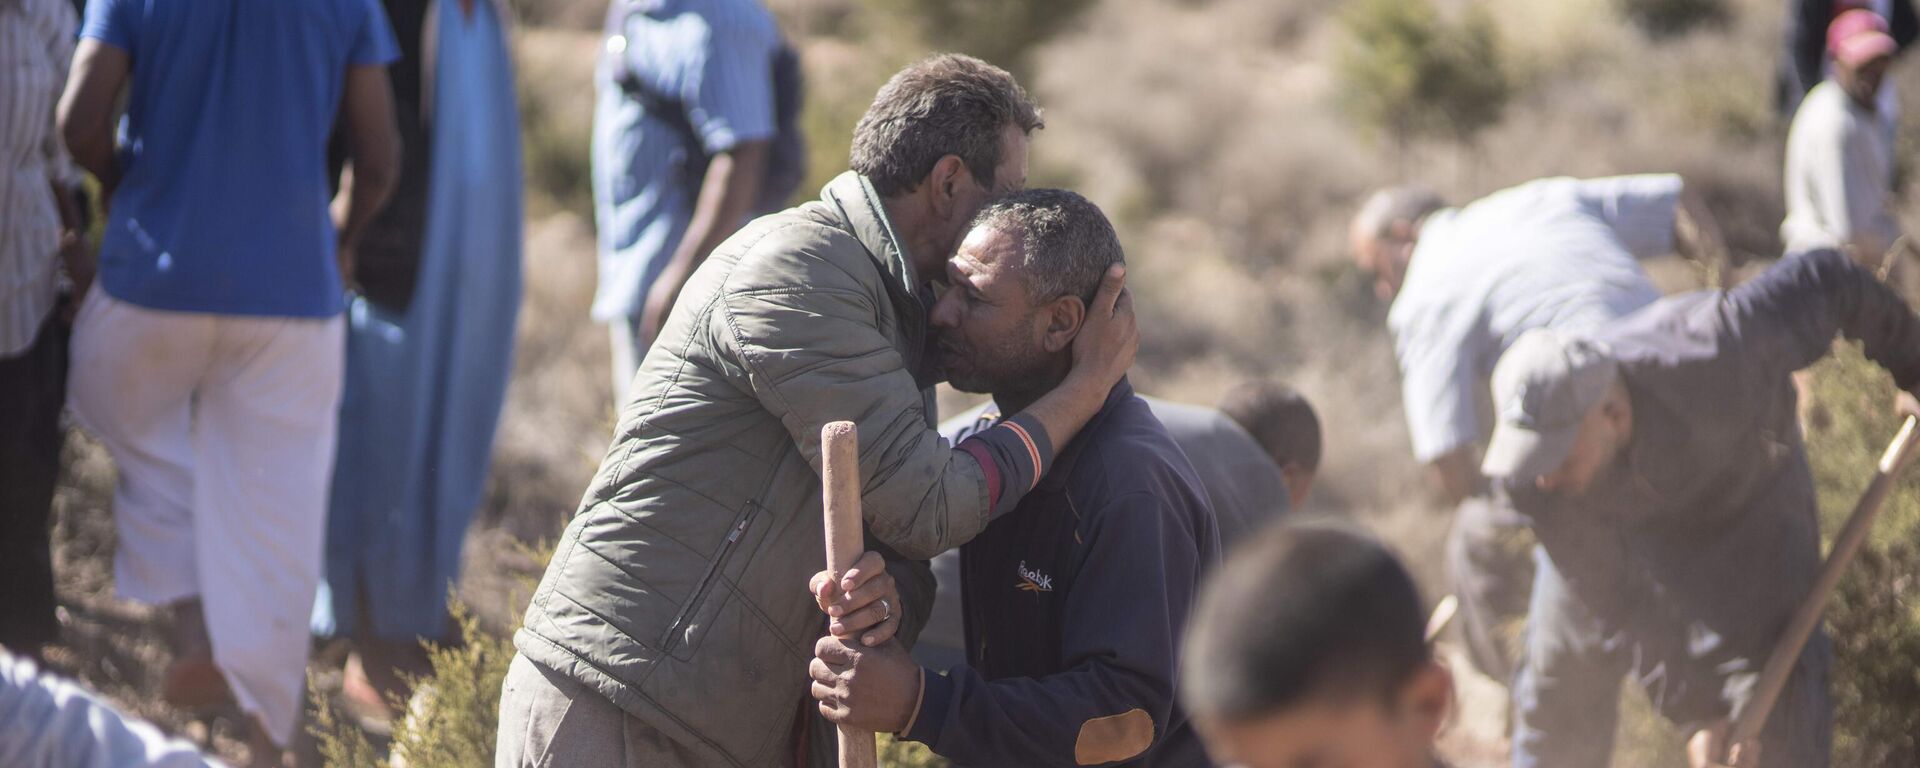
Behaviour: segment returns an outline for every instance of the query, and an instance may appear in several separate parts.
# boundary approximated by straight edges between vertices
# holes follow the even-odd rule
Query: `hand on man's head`
[[[891,641],[873,648],[852,645],[833,637],[824,637],[816,642],[816,656],[809,665],[809,674],[813,681],[810,690],[823,717],[833,723],[876,732],[898,733],[908,726],[916,707],[922,683],[921,669],[899,643]]]
[[[1125,284],[1126,266],[1116,264],[1108,269],[1086,314],[1086,319],[1072,346],[1073,364],[1069,380],[1078,377],[1101,398],[1122,378],[1131,367],[1139,347],[1140,337],[1131,295]]]

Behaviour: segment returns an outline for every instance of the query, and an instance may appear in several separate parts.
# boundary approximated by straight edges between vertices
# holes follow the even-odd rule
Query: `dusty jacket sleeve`
[[[1722,311],[1727,332],[1759,352],[1761,359],[1776,372],[1787,373],[1807,367],[1827,354],[1836,335],[1863,343],[1865,355],[1889,372],[1901,389],[1911,391],[1920,385],[1920,322],[1905,302],[1871,272],[1835,250],[1818,250],[1784,259],[1754,280],[1729,292]]]
[[[863,513],[870,533],[908,559],[926,559],[969,540],[984,528],[994,510],[1007,508],[1031,487],[1029,482],[1002,482],[1003,478],[1038,476],[1053,453],[1041,434],[1033,451],[1006,447],[1015,437],[1006,433],[974,438],[956,448],[929,426],[924,397],[899,350],[880,329],[883,291],[878,276],[854,276],[827,258],[802,253],[777,255],[781,263],[760,268],[778,279],[763,280],[761,286],[722,291],[720,307],[726,333],[734,342],[755,398],[782,423],[816,473],[821,469],[820,429],[837,419],[855,421],[858,431]]]
[[[926,692],[906,735],[961,765],[1079,766],[1132,760],[1165,738],[1174,707],[1177,642],[1197,586],[1201,554],[1193,534],[1155,498],[1142,492],[1116,498],[1089,528],[1086,557],[1066,599],[1062,648],[1065,671],[1044,677],[989,680],[967,665],[956,666],[946,677],[926,671]]]

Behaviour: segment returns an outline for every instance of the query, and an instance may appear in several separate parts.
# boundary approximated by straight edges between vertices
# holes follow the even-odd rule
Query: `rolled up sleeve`
[[[688,120],[706,151],[711,154],[726,152],[741,142],[770,139],[775,133],[772,81],[772,60],[779,43],[776,32],[757,24],[743,23],[723,23],[714,25],[702,64],[688,80],[682,97]]]

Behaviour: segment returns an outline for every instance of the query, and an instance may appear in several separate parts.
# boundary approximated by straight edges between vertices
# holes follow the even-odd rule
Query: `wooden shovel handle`
[[[861,491],[857,430],[853,422],[837,421],[826,424],[821,431],[824,520],[827,569],[836,577],[841,577],[855,564],[864,551]],[[839,768],[878,768],[874,733],[842,726],[838,728]]]
[[[1756,683],[1752,699],[1730,733],[1727,745],[1755,744],[1805,645],[1822,618],[1826,606],[1846,568],[1859,552],[1878,513],[1897,482],[1898,473],[1913,457],[1916,432],[1916,418],[1908,416],[1878,464],[1876,473],[1851,515],[1836,537],[1831,552],[1823,564],[1809,593],[1792,618],[1786,631],[1777,643]]]

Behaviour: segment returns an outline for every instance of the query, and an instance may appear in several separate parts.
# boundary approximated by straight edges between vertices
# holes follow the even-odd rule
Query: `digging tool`
[[[1832,550],[1818,573],[1813,587],[1794,615],[1764,666],[1756,683],[1753,698],[1730,732],[1727,744],[1740,746],[1742,752],[1750,754],[1808,639],[1821,620],[1824,610],[1844,571],[1860,550],[1875,518],[1895,485],[1899,471],[1913,459],[1917,419],[1910,414],[1879,461],[1876,474],[1835,539]]]
[[[856,563],[864,548],[857,429],[853,422],[837,421],[826,424],[821,430],[824,521],[827,568],[837,581]],[[877,768],[875,734],[841,725],[838,729],[839,768]]]

